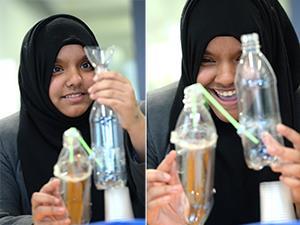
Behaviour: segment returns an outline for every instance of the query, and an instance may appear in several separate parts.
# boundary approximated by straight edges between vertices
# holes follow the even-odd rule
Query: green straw
[[[73,163],[74,161],[74,151],[73,144],[71,144],[69,150],[70,150],[69,159],[70,163]]]
[[[259,144],[259,140],[249,132],[243,129],[242,125],[235,120],[214,98],[202,85],[201,83],[198,83],[202,93],[205,97],[220,113],[236,128],[238,132],[241,132],[245,134],[245,136],[255,144]]]
[[[196,115],[197,111],[197,100],[195,95],[193,94],[192,93],[191,100],[192,100],[191,104],[192,108],[191,107],[193,118],[193,127],[195,128],[197,125]]]
[[[78,137],[80,143],[87,152],[89,155],[90,156],[92,156],[95,160],[98,165],[98,166],[102,166],[101,165],[98,159],[93,156],[93,150],[90,148],[81,135],[79,135],[79,139]]]

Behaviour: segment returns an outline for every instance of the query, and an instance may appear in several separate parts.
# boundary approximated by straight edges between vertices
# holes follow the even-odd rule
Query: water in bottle
[[[238,99],[239,117],[239,121],[243,128],[251,133],[260,140],[258,144],[254,143],[243,134],[243,132],[240,133],[244,150],[245,159],[248,167],[256,170],[260,170],[265,166],[277,162],[277,158],[268,154],[266,147],[261,139],[263,132],[269,132],[278,142],[283,143],[283,139],[276,131],[276,125],[281,122],[277,90],[277,81],[273,70],[269,62],[260,50],[259,39],[258,34],[254,33],[250,34],[242,35],[241,39],[242,45],[242,55],[236,71],[235,83]]]
[[[186,205],[185,201],[188,202],[188,206],[184,210],[187,224],[204,224],[211,210],[213,203],[213,192],[214,170],[215,149],[217,137],[215,126],[210,114],[204,105],[204,99],[197,83],[188,87],[184,91],[184,107],[179,116],[175,129],[171,134],[171,142],[175,144],[175,148],[177,153],[177,162],[178,174],[185,192],[185,198],[182,198],[182,205]]]

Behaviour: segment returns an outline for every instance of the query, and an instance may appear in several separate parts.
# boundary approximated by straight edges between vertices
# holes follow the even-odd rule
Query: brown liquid
[[[86,199],[83,198],[87,197],[89,198],[89,194],[88,197],[85,192],[87,192],[87,188],[90,188],[89,181],[89,177],[86,178],[86,179],[79,181],[70,180],[66,181],[65,198],[65,203],[68,210],[68,214],[70,219],[71,219],[71,224],[75,224],[77,225],[82,224],[89,221],[85,221],[89,219],[90,218],[84,218],[84,207],[88,207],[85,204]]]
[[[179,174],[185,193],[187,199],[189,203],[189,208],[186,212],[187,216],[188,224],[202,224],[205,220],[209,212],[208,205],[211,204],[209,196],[213,187],[212,181],[213,181],[212,163],[213,157],[212,152],[213,154],[213,146],[208,146],[208,147],[190,150],[184,150],[178,152]]]

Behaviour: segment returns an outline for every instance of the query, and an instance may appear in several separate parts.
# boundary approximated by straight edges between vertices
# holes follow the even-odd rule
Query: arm
[[[20,188],[16,180],[16,172],[17,168],[14,168],[12,160],[6,153],[5,148],[10,147],[9,151],[13,151],[12,145],[7,144],[5,146],[1,138],[0,141],[0,225],[32,225],[32,216],[26,213],[23,208],[21,204],[22,200],[21,201],[22,195],[26,195],[26,191],[21,193]]]

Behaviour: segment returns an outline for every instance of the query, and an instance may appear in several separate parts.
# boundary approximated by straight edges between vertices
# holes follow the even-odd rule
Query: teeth
[[[226,97],[230,97],[236,94],[236,90],[228,91],[221,91],[215,90],[218,95]]]
[[[64,97],[67,98],[73,98],[78,97],[82,95],[81,93],[78,93],[74,94],[70,94]]]

